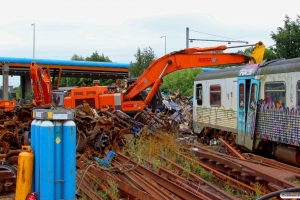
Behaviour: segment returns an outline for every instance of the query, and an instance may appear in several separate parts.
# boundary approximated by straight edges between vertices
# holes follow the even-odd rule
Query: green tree
[[[245,55],[250,56],[254,48],[255,47],[249,47],[247,48],[243,49],[245,50],[238,50],[238,52],[236,53],[241,54]]]
[[[270,48],[266,48],[264,54],[264,61],[266,59],[271,60],[279,58],[278,57],[272,48],[273,47],[268,47]]]
[[[142,52],[139,47],[136,54],[134,54],[136,60],[133,64],[132,61],[129,68],[130,73],[130,77],[136,77],[140,76],[149,65],[156,59],[156,55],[154,53],[153,49],[151,47],[145,48],[144,48]]]
[[[84,61],[85,60],[84,57],[80,56],[76,54],[74,54],[71,59],[71,60],[80,61]]]
[[[62,79],[61,77],[60,86],[62,87],[67,86],[71,87],[72,86],[81,86],[85,85],[88,86],[92,86],[93,84],[93,80],[95,79],[87,78],[81,78],[67,77],[63,77]],[[71,58],[71,60],[82,61],[86,61],[105,62],[113,62],[106,56],[104,56],[104,54],[99,55],[97,51],[96,51],[89,57],[84,58],[83,56],[78,56],[80,55],[74,54]],[[100,81],[100,85],[108,85],[113,83],[114,81],[115,80],[107,79],[99,79]]]
[[[85,61],[86,59],[86,61],[90,61],[105,62],[113,62],[106,56],[103,55],[105,54],[99,55],[97,51],[93,53],[90,57],[86,57]]]
[[[191,69],[187,69],[176,71],[167,75],[163,78],[163,83],[160,88],[163,91],[169,92],[173,92],[178,89],[180,90],[180,94],[186,96],[192,95],[193,93],[193,87],[195,78],[198,74],[202,73],[202,69],[200,68],[195,68]]]
[[[264,59],[263,57],[264,61],[266,59],[271,60],[276,59],[278,58],[276,54],[272,48],[273,47],[268,47],[270,48],[266,48],[264,54]],[[248,47],[250,48],[246,48],[245,50],[239,50],[237,53],[245,55],[250,56],[254,48],[255,47]],[[243,65],[245,64],[240,64]]]
[[[276,42],[275,47],[275,48],[270,49],[272,50],[276,53],[279,58],[291,58],[300,57],[300,17],[298,14],[295,21],[291,21],[290,17],[286,14],[283,27],[278,27],[277,29],[277,33],[272,32],[271,34],[271,38]]]
[[[16,94],[16,98],[19,99],[20,97],[20,86],[16,87],[13,89],[14,94],[15,92]]]

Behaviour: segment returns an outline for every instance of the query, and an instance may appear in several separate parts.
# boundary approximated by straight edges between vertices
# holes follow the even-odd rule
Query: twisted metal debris
[[[91,159],[95,156],[102,158],[109,150],[119,151],[125,143],[140,133],[142,129],[146,129],[150,133],[154,133],[158,131],[178,131],[178,125],[176,121],[169,118],[161,113],[156,115],[154,114],[148,109],[141,112],[132,117],[118,110],[109,109],[103,110],[97,110],[91,107],[85,102],[75,109],[75,121],[77,129],[77,142],[76,150],[86,159]],[[34,107],[30,104],[25,104],[22,106],[17,106],[11,111],[1,111],[0,114],[0,193],[14,191],[15,189],[16,172],[17,168],[18,155],[21,151],[22,145],[30,145],[30,126],[33,119],[31,115],[32,110]]]

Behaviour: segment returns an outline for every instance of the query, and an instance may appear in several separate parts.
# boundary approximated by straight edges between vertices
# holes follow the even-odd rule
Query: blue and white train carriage
[[[194,131],[209,142],[212,138],[222,135],[229,138],[242,148],[251,151],[259,150],[264,153],[268,152],[282,161],[298,165],[300,165],[300,64],[300,58],[288,59],[268,61],[264,61],[260,64],[254,64],[243,66],[227,68],[220,70],[199,74],[196,78],[194,84],[194,99],[193,120]]]

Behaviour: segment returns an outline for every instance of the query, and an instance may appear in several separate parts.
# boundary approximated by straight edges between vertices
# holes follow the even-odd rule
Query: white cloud
[[[185,48],[186,42],[186,27],[199,32],[190,31],[190,38],[217,39],[221,38],[199,33],[200,32],[246,41],[252,44],[261,40],[268,46],[273,45],[270,35],[272,31],[276,32],[276,28],[283,25],[284,15],[289,15],[293,21],[299,13],[299,0],[263,0],[254,0],[246,2],[235,0],[212,0],[208,1],[190,0],[166,0],[162,1],[154,0],[150,1],[142,0],[111,1],[97,0],[84,1],[80,0],[48,1],[26,0],[28,1],[15,0],[2,2],[1,18],[0,23],[0,56],[15,57],[32,57],[33,43],[33,30],[32,23],[36,23],[35,30],[36,57],[50,59],[70,59],[74,53],[86,57],[97,51],[109,57],[112,61],[128,63],[135,60],[134,55],[138,47],[143,48],[150,46],[158,57],[164,55],[164,40],[161,36],[166,36],[167,53]],[[203,47],[221,45],[225,43],[207,42],[194,42],[189,45]],[[227,46],[241,45],[233,43]]]
[[[6,32],[0,31],[0,45],[4,45],[17,44],[22,41],[22,39],[18,37],[13,35]]]

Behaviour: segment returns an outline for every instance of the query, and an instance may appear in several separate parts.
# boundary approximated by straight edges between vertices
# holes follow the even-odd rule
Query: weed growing
[[[289,181],[291,182],[299,186],[300,186],[300,180],[298,179],[293,179]]]
[[[162,133],[148,134],[142,134],[137,138],[136,138],[131,141],[126,143],[121,152],[128,155],[135,160],[143,159],[152,163],[151,168],[153,171],[157,172],[160,166],[165,168],[174,173],[179,175],[184,178],[189,179],[189,171],[197,175],[205,180],[222,189],[228,193],[233,195],[241,199],[247,200],[258,199],[261,195],[260,185],[256,185],[257,192],[248,194],[241,194],[241,192],[234,189],[228,184],[224,184],[219,181],[213,177],[212,173],[197,164],[198,158],[194,153],[190,152],[184,152],[187,156],[193,159],[194,161],[189,160],[179,155],[181,152],[180,148],[183,147],[190,148],[183,143],[176,142],[176,135],[163,132]],[[160,155],[174,162],[179,165],[185,169],[181,174],[178,174],[178,171],[173,169],[171,164],[168,162],[163,162],[165,161],[158,156]],[[143,160],[139,163],[142,164]],[[146,166],[149,168],[149,165]]]
[[[108,179],[109,190],[111,193],[112,199],[120,199],[120,196],[118,188],[118,184],[111,179]]]

